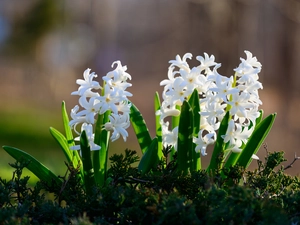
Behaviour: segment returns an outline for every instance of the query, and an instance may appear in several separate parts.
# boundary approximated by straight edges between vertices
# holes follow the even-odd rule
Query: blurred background
[[[234,68],[238,66],[240,57],[245,57],[244,50],[250,50],[264,66],[259,78],[265,88],[260,93],[266,115],[274,112],[278,113],[275,123],[266,141],[269,151],[285,151],[287,159],[286,165],[294,159],[295,153],[300,156],[300,99],[300,0],[294,0],[129,0],[45,0],[41,1],[35,0],[22,1],[14,0],[0,0],[0,145],[10,145],[26,151],[33,155],[56,173],[61,174],[65,173],[64,159],[61,151],[49,132],[50,125],[63,132],[60,109],[62,100],[66,101],[68,111],[77,104],[78,98],[69,94],[77,89],[76,79],[81,78],[84,70],[90,68],[99,75],[99,80],[111,69],[112,61],[121,60],[122,64],[128,66],[128,71],[132,77],[132,87],[128,90],[134,95],[131,99],[144,115],[152,135],[154,135],[154,118],[153,99],[155,91],[162,92],[159,82],[167,77],[168,61],[175,58],[176,54],[182,55],[187,52],[193,53],[192,67],[197,64],[196,56],[205,52],[215,55],[216,61],[222,63],[222,67],[218,70],[222,75],[232,76]],[[125,143],[121,140],[112,144],[110,154],[121,152],[126,148],[139,150],[133,131],[130,129],[130,139]],[[0,150],[0,176],[10,176],[8,162],[15,162],[4,150]],[[292,169],[286,171],[292,175],[299,175],[300,163],[296,163]],[[258,154],[262,160],[267,152],[262,148]],[[210,160],[210,150],[205,160]]]

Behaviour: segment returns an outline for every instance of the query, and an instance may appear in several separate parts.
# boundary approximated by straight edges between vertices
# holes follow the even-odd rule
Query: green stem
[[[178,116],[172,116],[172,125],[171,127],[172,131],[175,127],[179,126],[180,115]],[[173,146],[170,153],[170,160],[172,161],[174,158],[173,157],[175,153],[175,150]],[[177,108],[180,112],[181,110],[181,106],[177,105],[176,106],[176,110]]]
[[[157,115],[155,117],[156,128],[156,132],[158,152],[157,152],[159,160],[161,159],[163,155],[162,150],[163,152],[162,135],[162,129],[160,121],[160,117],[161,116]],[[155,96],[154,105],[155,111],[156,113],[159,109],[160,111],[160,105],[161,105],[159,96],[158,92],[156,92]]]
[[[91,194],[92,190],[92,188],[95,184],[94,173],[91,158],[89,142],[87,138],[86,133],[84,130],[81,134],[80,139],[80,146],[82,154],[82,159],[84,174],[84,182],[87,194]]]
[[[109,143],[108,145],[109,140],[109,136],[110,132],[103,129],[102,128],[105,123],[109,121],[109,116],[111,112],[109,111],[108,111],[101,115],[98,115],[98,118],[96,123],[95,134],[95,139],[94,142],[102,148],[98,151],[94,151],[93,158],[93,164],[95,175],[95,179],[97,184],[101,186],[105,184],[107,168],[108,153],[108,149]]]

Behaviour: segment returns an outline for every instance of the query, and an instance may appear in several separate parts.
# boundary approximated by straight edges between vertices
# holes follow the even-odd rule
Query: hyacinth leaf
[[[193,166],[193,113],[192,109],[190,105],[187,101],[184,101],[181,108],[181,112],[180,117],[178,131],[177,150],[178,156],[177,160],[178,164],[178,171],[184,174],[188,174],[188,172],[192,170]]]
[[[158,147],[158,139],[156,136],[152,141],[145,153],[142,157],[138,166],[138,170],[141,171],[142,174],[146,174],[147,173],[153,168],[156,166],[159,160]]]
[[[161,159],[163,155],[162,150],[163,150],[162,135],[162,127],[160,121],[160,116],[158,115],[155,116],[156,130],[156,134],[158,145],[158,158]],[[156,92],[155,96],[154,105],[154,109],[156,113],[159,109],[160,111],[160,100],[158,92]]]
[[[237,164],[246,168],[248,167],[252,160],[252,155],[257,153],[262,144],[267,136],[274,122],[276,117],[276,113],[272,113],[274,114],[271,114],[259,123],[255,128],[246,145],[240,155],[237,161]]]
[[[95,136],[95,144],[99,145],[101,147],[100,151],[94,151],[93,154],[93,162],[95,177],[96,183],[101,186],[105,184],[107,167],[108,153],[109,138],[110,132],[102,128],[105,123],[109,122],[109,116],[111,113],[111,111],[107,111],[103,114],[98,116],[98,118],[96,123]]]
[[[70,150],[70,147],[68,142],[64,135],[59,132],[59,131],[52,127],[49,128],[51,134],[60,146],[66,158],[68,163],[73,165],[74,168],[77,168],[79,164],[80,166],[80,176],[83,178],[84,177],[82,165],[79,158],[78,160],[76,154],[78,154],[77,151],[74,151]],[[81,182],[83,182],[83,181],[81,178]]]
[[[70,147],[75,145],[75,144],[71,128],[69,125],[69,118],[67,113],[66,106],[65,102],[63,100],[61,109],[62,113],[63,124],[67,141],[69,147],[68,150],[72,156],[72,159],[73,165],[76,169],[79,165],[81,175],[83,178],[83,170],[80,155],[79,157],[78,151],[76,151],[70,150]],[[62,149],[65,150],[67,149]]]
[[[49,169],[32,156],[29,154],[19,149],[13,147],[7,146],[3,146],[3,149],[16,160],[19,161],[25,160],[30,162],[26,168],[28,169],[34,174],[42,181],[46,182],[50,186],[53,180],[57,185],[61,186],[62,185],[62,181]]]
[[[215,172],[221,165],[223,159],[224,153],[224,148],[223,150],[224,144],[224,140],[222,136],[226,134],[228,126],[230,116],[228,110],[221,122],[217,136],[217,139],[215,145],[210,162],[210,163],[207,169],[210,173],[215,173]]]
[[[193,137],[197,137],[200,129],[200,106],[199,95],[197,89],[195,89],[190,97],[188,101],[193,112]],[[201,163],[200,152],[198,152],[194,151],[195,147],[196,149],[196,144],[194,143],[193,142],[193,170],[197,171],[201,169]]]
[[[224,167],[227,168],[228,168],[235,165],[240,155],[240,153],[238,153],[232,152],[228,158],[226,162]],[[255,125],[256,128],[261,121],[263,116],[263,110],[261,110],[259,111],[260,115],[256,120]],[[243,144],[241,149],[244,149],[245,145],[246,144]],[[251,125],[250,124],[249,129],[252,127],[252,122]]]
[[[87,193],[90,194],[92,190],[92,187],[95,186],[94,172],[91,159],[91,153],[88,139],[85,131],[82,131],[80,138],[80,146],[82,154],[82,158],[84,174],[84,182]]]
[[[52,127],[49,128],[51,134],[58,143],[62,149],[65,156],[69,164],[72,163],[73,155],[72,157],[71,150],[69,149],[69,145],[67,140],[64,135],[59,132],[59,131]]]
[[[72,131],[69,125],[69,119],[68,114],[66,109],[66,105],[64,101],[63,100],[61,110],[62,112],[63,124],[65,131],[66,136],[69,146],[74,146],[75,144],[73,137]]]
[[[142,152],[144,154],[150,145],[152,141],[150,134],[145,121],[142,115],[136,106],[132,103],[130,110],[130,120],[135,133]]]

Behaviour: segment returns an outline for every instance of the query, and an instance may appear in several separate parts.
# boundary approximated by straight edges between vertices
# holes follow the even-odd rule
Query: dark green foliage
[[[137,176],[137,168],[132,168],[132,164],[137,162],[139,161],[139,157],[137,155],[136,151],[131,151],[127,149],[125,151],[125,155],[121,154],[119,155],[115,154],[109,158],[112,162],[111,167],[108,171],[109,177],[110,182],[111,180],[111,184],[115,185],[129,183],[133,178],[133,177]]]
[[[59,178],[63,181],[61,186],[39,182],[33,187],[29,187],[28,182],[29,177],[22,177],[22,170],[30,162],[22,161],[10,165],[16,170],[12,175],[12,179],[8,181],[0,179],[0,224],[101,224],[105,225],[114,224],[154,224],[158,225],[171,224],[185,224],[214,225],[219,224],[246,225],[290,224],[300,222],[300,183],[299,178],[286,175],[280,164],[285,160],[282,152],[268,153],[265,162],[259,162],[257,170],[245,172],[239,165],[221,170],[213,176],[209,176],[205,171],[192,172],[186,175],[179,174],[177,170],[176,159],[168,163],[169,148],[163,150],[164,157],[155,169],[144,175],[134,166],[138,159],[135,151],[125,150],[124,155],[114,155],[110,158],[111,164],[106,185],[92,188],[91,192],[87,195],[79,179],[80,170],[67,164],[66,174]]]

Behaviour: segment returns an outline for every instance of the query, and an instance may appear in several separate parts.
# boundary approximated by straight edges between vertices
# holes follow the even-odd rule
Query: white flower
[[[88,99],[84,96],[83,96],[79,98],[79,102],[82,107],[85,109],[78,113],[78,116],[85,116],[86,118],[86,122],[89,123],[94,124],[95,120],[95,115],[98,114],[100,107],[100,102],[96,97],[92,97],[87,100]]]
[[[109,85],[105,85],[104,90],[104,94],[103,96],[99,96],[98,98],[100,102],[100,114],[104,114],[107,110],[112,110],[114,114],[118,114],[118,109],[116,105],[118,103],[121,101],[125,100],[127,99],[123,97],[118,95],[117,90],[111,89]]]
[[[100,146],[94,143],[94,139],[93,126],[91,124],[83,123],[81,128],[81,132],[84,131],[86,132],[86,135],[89,142],[90,150],[92,151],[96,150],[100,150],[101,148]],[[72,150],[80,150],[80,145],[76,145],[69,148]],[[77,137],[73,140],[77,141],[80,141],[80,137]],[[80,152],[81,155],[81,150]]]
[[[222,98],[225,102],[231,94],[234,94],[239,92],[239,89],[232,87],[233,83],[233,77],[228,78],[220,75],[218,76],[216,76],[216,82],[214,87],[209,88],[209,90],[218,93],[214,96],[217,98],[217,97]]]
[[[167,130],[169,129],[165,127],[163,130],[162,134],[163,140],[163,144],[165,147],[168,146],[173,146],[176,151],[177,151],[177,147],[178,131],[178,126],[176,127],[171,131]]]
[[[247,57],[245,61],[251,65],[251,66],[261,69],[262,66],[260,62],[258,62],[256,57],[252,57],[252,53],[249,51],[245,50],[244,52],[245,52]]]
[[[238,93],[232,94],[232,99],[226,102],[231,106],[230,112],[232,116],[233,115],[238,114],[244,117],[247,117],[247,109],[253,108],[254,106],[254,104],[249,101],[250,97],[249,93],[243,92],[242,93]]]
[[[119,102],[117,106],[116,105],[118,112],[120,112],[124,114],[128,114],[130,113],[130,109],[132,104],[127,100],[125,100],[120,102]]]
[[[131,80],[131,75],[126,72],[127,68],[127,66],[122,66],[121,62],[120,61],[117,61],[113,62],[111,67],[113,68],[116,63],[117,67],[112,71],[108,73],[107,74],[103,79],[104,80],[108,82],[110,81],[111,83],[116,82],[124,82],[128,79]]]
[[[235,145],[235,136],[236,132],[234,120],[230,120],[228,124],[228,127],[225,135],[222,136],[222,139],[223,137],[225,143],[229,142],[230,145]],[[241,130],[241,126],[239,126],[240,129],[238,130]]]
[[[205,130],[211,133],[212,131],[213,133],[213,131],[218,129],[218,127],[216,127],[213,125],[209,124],[206,117],[202,116],[200,118],[200,130]]]
[[[243,127],[238,123],[234,123],[234,120],[231,119],[229,122],[227,131],[225,135],[222,135],[223,140],[224,138],[224,143],[225,143],[229,142],[229,149],[227,150],[231,150],[235,152],[239,152],[241,151],[240,148],[241,147],[243,143],[247,143],[248,138],[249,138],[253,131],[254,127],[253,127],[250,129],[247,128],[249,127]]]
[[[216,98],[214,99],[209,100],[211,101],[206,102],[205,106],[200,113],[201,117],[205,117],[206,118],[206,122],[208,123],[216,130],[219,128],[220,122],[224,116],[225,114],[225,112],[226,104],[222,104]]]
[[[175,75],[180,73],[178,72],[180,71],[175,71],[174,73],[173,69],[174,69],[173,67],[169,67],[168,72],[168,79],[166,79],[160,82],[160,86],[165,86],[164,88],[164,92],[170,89],[172,89],[175,78]]]
[[[92,91],[95,89],[102,89],[102,88],[97,81],[93,81],[93,78],[98,76],[94,73],[90,73],[90,69],[85,70],[83,74],[85,80],[78,79],[76,83],[80,85],[77,91],[71,93],[74,95],[80,95],[79,104],[83,109],[79,112],[79,105],[75,106],[71,111],[71,115],[72,119],[69,123],[70,127],[74,129],[76,133],[80,135],[80,132],[76,131],[76,126],[82,122],[82,129],[87,129],[87,133],[92,131],[92,124],[96,122],[95,116],[103,114],[109,110],[113,112],[109,117],[110,121],[103,126],[108,130],[113,131],[111,138],[113,141],[117,139],[122,135],[125,141],[128,135],[126,128],[130,126],[129,114],[131,105],[127,98],[133,95],[125,90],[132,85],[126,81],[131,79],[131,77],[126,71],[127,67],[122,65],[120,61],[117,61],[112,64],[112,67],[117,66],[114,70],[108,73],[102,78],[105,82],[103,93],[103,95]],[[80,145],[74,148],[80,148]],[[91,144],[92,148],[96,147]],[[91,133],[89,133],[92,139]]]
[[[121,136],[122,136],[125,142],[128,136],[128,132],[126,130],[130,125],[129,115],[127,114],[112,114],[109,116],[110,122],[108,122],[104,125],[104,129],[108,131],[112,131],[111,141],[115,141],[116,140]]]
[[[216,133],[214,132],[208,133],[204,135],[203,134],[204,131],[207,132],[206,130],[200,130],[198,134],[198,137],[193,137],[193,142],[197,145],[195,149],[196,152],[202,152],[200,153],[204,156],[207,155],[206,150],[207,146],[211,144],[215,143],[216,137]]]
[[[199,76],[200,76],[200,70],[197,68],[195,67],[194,66],[190,72],[188,72],[184,70],[180,70],[180,74],[183,79],[184,79],[186,87],[188,93],[192,93],[194,89],[198,86],[202,85],[202,83]]]
[[[256,119],[260,116],[260,112],[258,110],[258,106],[252,108],[248,110],[247,111],[247,117],[243,117],[245,116],[239,114],[235,114],[233,119],[235,120],[233,121],[239,121],[240,124],[244,126],[249,126],[252,122],[252,124],[254,127],[256,123]]]
[[[200,95],[201,95],[205,96],[207,92],[210,87],[211,83],[211,81],[208,81],[207,77],[202,74],[199,74],[198,77],[198,82],[200,84],[195,87],[195,90],[196,88],[199,94]]]
[[[180,111],[174,107],[170,107],[167,105],[168,103],[164,101],[165,102],[162,102],[160,110],[159,110],[155,113],[157,117],[159,115],[160,117],[160,122],[161,120],[161,124],[165,118],[171,116],[178,116],[180,115]]]
[[[236,70],[236,75],[239,77],[238,82],[241,83],[253,83],[257,81],[258,79],[258,73],[261,71],[256,68],[252,68],[252,67],[247,68],[248,65],[243,64],[242,67],[244,68],[239,68],[242,66],[240,65]]]
[[[168,90],[165,94],[165,95],[169,97],[169,100],[171,104],[171,106],[178,105],[182,105],[183,102],[188,95],[189,94],[187,91],[184,79],[181,77],[176,77],[173,84],[173,88]]]
[[[202,71],[202,70],[206,71],[203,73],[207,74],[211,72],[210,67],[213,66],[217,65],[216,61],[215,63],[215,59],[214,55],[209,56],[207,53],[204,53],[204,57],[200,56],[197,56],[196,59],[201,62],[200,63],[199,69]]]
[[[240,58],[241,62],[240,65],[233,71],[236,71],[236,75],[240,77],[239,82],[250,83],[254,82],[258,80],[258,75],[257,75],[261,70],[261,64],[257,61],[256,57],[252,57],[252,53],[248,51],[245,51],[247,57],[246,59]]]
[[[71,111],[70,115],[71,115],[72,120],[69,122],[69,126],[74,129],[74,131],[78,134],[80,133],[76,131],[76,128],[77,124],[81,123],[86,122],[86,117],[81,115],[78,115],[79,106],[77,104]]]
[[[181,57],[178,55],[176,55],[176,59],[174,60],[170,60],[169,63],[171,63],[170,68],[174,67],[175,66],[181,69],[185,70],[189,72],[190,70],[188,63],[186,61],[187,59],[191,59],[192,58],[192,54],[191,53],[186,53],[181,60]]]
[[[78,89],[78,91],[72,92],[71,95],[78,95],[82,96],[87,92],[88,97],[95,96],[95,95],[97,96],[98,94],[91,91],[91,89],[100,89],[101,87],[97,81],[93,81],[93,78],[98,76],[93,72],[94,73],[90,73],[91,69],[89,69],[89,68],[85,70],[83,74],[84,80],[80,79],[77,79],[76,83],[81,86]]]
[[[241,91],[246,92],[250,94],[251,96],[251,101],[256,103],[258,104],[262,104],[261,100],[259,98],[258,89],[262,89],[263,88],[261,83],[258,81],[252,82],[254,83],[249,83],[241,84],[238,79],[239,85],[236,87]]]
[[[201,151],[202,155],[206,155],[206,146],[215,140],[215,135],[226,112],[230,111],[231,119],[227,132],[223,137],[228,149],[235,152],[239,152],[243,143],[246,143],[253,130],[256,118],[260,115],[258,111],[258,106],[262,104],[257,91],[262,88],[262,84],[258,80],[258,74],[261,69],[261,65],[257,60],[249,51],[245,51],[246,55],[246,59],[241,58],[241,63],[235,70],[235,75],[228,78],[218,73],[218,69],[222,65],[215,62],[215,57],[206,53],[202,56],[195,57],[200,63],[200,65],[191,69],[186,60],[193,58],[190,53],[185,54],[182,59],[178,54],[175,60],[170,61],[171,64],[168,70],[168,79],[161,81],[160,85],[165,87],[163,88],[161,109],[155,113],[160,116],[160,122],[162,126],[164,145],[177,145],[178,128],[173,129],[173,131],[168,131],[168,123],[164,122],[165,118],[172,116],[179,116],[180,112],[175,106],[181,106],[184,100],[188,100],[193,91],[197,88],[200,98],[200,130],[198,138],[194,138],[194,142],[197,144],[196,151]],[[248,129],[251,123],[253,129]]]
[[[118,93],[116,94],[125,98],[127,97],[131,97],[132,95],[130,92],[126,91],[127,88],[132,86],[132,84],[128,83],[127,80],[128,79],[132,80],[131,79],[131,75],[126,72],[127,68],[126,66],[122,66],[120,61],[117,61],[112,64],[112,68],[116,63],[117,65],[116,69],[108,73],[107,74],[107,75],[102,78],[110,88],[110,89],[114,90],[114,92]]]
[[[212,82],[216,82],[217,77],[221,76],[222,78],[222,75],[217,72],[219,71],[217,71],[221,66],[220,62],[219,64],[216,64],[213,69],[213,70],[208,73],[207,76],[207,80]]]

